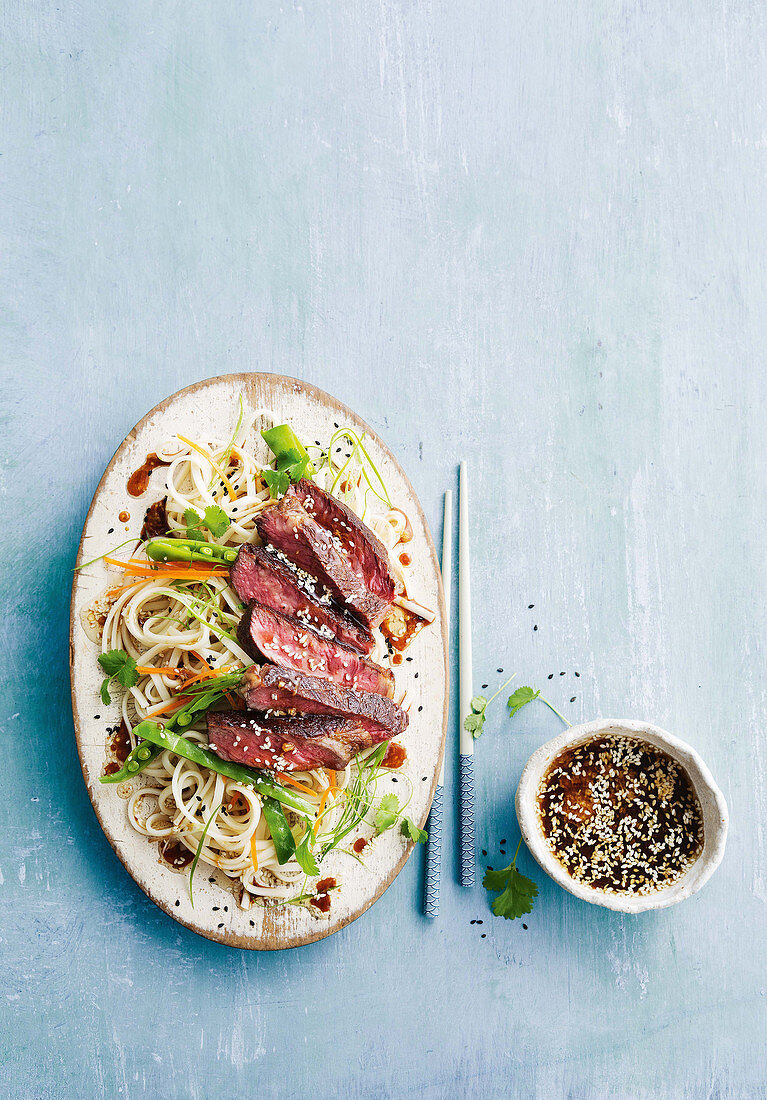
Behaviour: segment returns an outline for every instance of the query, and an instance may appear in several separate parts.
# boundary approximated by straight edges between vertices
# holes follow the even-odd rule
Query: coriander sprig
[[[98,656],[98,663],[106,674],[101,686],[100,692],[102,701],[105,705],[109,705],[111,701],[109,686],[115,678],[124,688],[129,689],[138,682],[139,677],[135,660],[122,650],[112,650]]]
[[[464,719],[464,729],[476,739],[483,733],[487,707],[508,685],[514,679],[517,674],[515,673],[505,681],[489,699],[481,695],[476,696],[471,699],[471,713]]]
[[[538,893],[538,888],[534,881],[523,875],[515,867],[521,843],[521,837],[513,859],[507,867],[499,870],[487,869],[483,879],[483,886],[490,892],[502,891],[492,904],[494,914],[512,920],[523,916],[531,912]]]

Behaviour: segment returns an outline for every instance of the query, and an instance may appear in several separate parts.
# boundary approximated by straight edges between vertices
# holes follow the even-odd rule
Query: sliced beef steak
[[[360,751],[389,738],[390,734],[382,729],[372,732],[351,719],[334,716],[318,715],[299,718],[265,718],[261,715],[240,711],[208,712],[208,735],[211,750],[223,759],[255,768],[281,772],[326,767],[338,770],[345,768]]]
[[[367,692],[373,692],[392,698],[394,691],[394,674],[369,660],[350,647],[314,632],[296,620],[253,601],[240,620],[238,627],[238,639],[243,648],[255,659],[261,658],[303,674],[331,680],[344,687]]]
[[[385,547],[361,519],[342,502],[307,479],[302,479],[288,490],[299,499],[306,510],[324,527],[332,532],[342,545],[348,562],[354,572],[371,592],[390,603],[394,599],[396,588],[395,581],[390,571],[388,553]]]
[[[340,608],[333,605],[329,597],[316,589],[310,592],[303,586],[297,573],[273,551],[246,543],[241,546],[236,560],[230,571],[231,584],[244,603],[256,602],[297,619],[325,637],[333,637],[365,654],[370,653],[374,641],[367,631]]]
[[[295,494],[289,490],[282,499],[262,511],[256,521],[257,530],[262,539],[282,552],[288,559],[327,587],[331,594],[349,607],[356,616],[369,628],[377,626],[387,611],[390,602],[371,591],[350,565],[340,541],[309,513]]]
[[[388,738],[402,733],[408,725],[408,715],[391,700],[371,692],[357,692],[340,686],[332,681],[302,674],[282,667],[266,665],[260,667],[253,665],[244,673],[242,693],[249,708],[260,711],[281,711],[299,714],[324,714],[350,718],[374,735],[384,729]]]

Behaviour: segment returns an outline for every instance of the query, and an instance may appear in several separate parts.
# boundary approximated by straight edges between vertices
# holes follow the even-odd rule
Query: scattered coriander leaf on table
[[[507,702],[508,707],[512,716],[519,710],[534,699],[540,696],[540,690],[535,690],[528,686],[523,686],[516,689],[514,693],[509,698]]]
[[[473,697],[471,701],[471,713],[464,718],[463,728],[477,738],[482,734],[488,705],[494,700],[515,677],[516,673],[505,681],[497,691],[488,699],[484,696],[480,695]]]
[[[512,861],[506,868],[495,870],[486,869],[482,885],[490,892],[502,891],[492,904],[493,913],[506,919],[516,919],[530,913],[533,909],[534,901],[538,894],[538,888],[534,881],[523,875],[516,869],[516,862],[521,842],[521,838]]]

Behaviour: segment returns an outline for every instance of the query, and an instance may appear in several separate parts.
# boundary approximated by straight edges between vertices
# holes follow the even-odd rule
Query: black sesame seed
[[[224,925],[223,923],[219,923],[217,927],[220,929],[224,927]]]
[[[503,668],[498,668],[497,671],[500,674],[504,673],[503,672]]]
[[[553,679],[553,674],[549,674],[548,677],[549,680]]]
[[[527,931],[528,927],[524,922],[522,926],[525,931],[526,929]]]
[[[418,712],[422,712],[423,711],[423,707],[422,705],[418,707]]]
[[[220,906],[213,906],[212,909],[214,911],[219,911]]]
[[[112,526],[108,531],[107,533],[110,534],[114,533],[114,529]]]
[[[501,846],[505,846],[507,842],[506,839],[502,839],[500,842]]]
[[[574,672],[575,677],[580,678],[580,673],[576,671],[575,674]]]
[[[488,688],[490,686],[486,683],[481,685],[483,690]]]
[[[530,604],[529,606],[528,604],[528,609],[533,609],[535,605],[534,604]]]
[[[396,777],[392,777],[392,781],[393,783],[397,783],[398,781]]]
[[[538,626],[536,625],[534,625],[533,629],[536,633],[538,630]]]
[[[576,701],[576,697],[574,696],[570,698],[570,701],[571,703]]]
[[[561,673],[560,671],[560,676],[565,676],[566,674],[563,670]]]
[[[96,715],[94,715],[94,720],[99,720],[101,716],[98,714]],[[109,729],[107,732],[111,732]]]
[[[418,678],[420,673],[416,672],[415,671],[414,678]]]
[[[224,912],[228,912],[228,906],[225,905],[223,908],[224,910]]]
[[[483,849],[482,852],[482,856],[485,857],[487,856],[487,851]]]
[[[251,918],[250,922],[249,922],[251,927],[255,927],[255,923]]]
[[[481,936],[481,938],[486,938],[486,934],[483,933]]]
[[[422,776],[422,781],[427,781],[428,776],[424,776],[423,778]]]

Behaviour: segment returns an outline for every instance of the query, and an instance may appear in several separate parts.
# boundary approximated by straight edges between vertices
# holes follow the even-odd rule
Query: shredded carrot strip
[[[127,562],[105,556],[104,562],[122,568],[125,573],[147,578],[206,580],[212,577],[223,577],[228,576],[228,569],[198,569],[175,566],[168,568],[161,565],[150,567],[144,562],[139,563],[132,561]]]
[[[136,671],[141,675],[155,674],[172,675],[180,676],[185,674],[185,670],[175,667],[166,666],[162,667],[142,666],[137,666]]]
[[[178,433],[176,433],[178,439],[192,448],[209,461],[214,470],[218,473],[225,485],[230,499],[237,500],[236,494],[226,474],[218,464],[201,448],[195,443]]]
[[[277,778],[282,782],[284,782],[306,793],[314,795],[316,792],[309,786],[294,779],[286,773],[277,773]]]
[[[318,813],[313,828],[313,837],[316,839],[327,800],[332,791],[338,789],[334,786],[329,786],[323,792],[319,806]]]
[[[254,871],[257,871],[259,866],[258,862],[256,846],[256,839],[254,834],[251,838],[250,845],[251,857]]]
[[[189,697],[181,696],[177,696],[172,700],[148,714],[146,718],[151,719],[170,710],[178,709],[184,705],[189,701]]]
[[[336,773],[333,769],[325,768],[324,771],[326,776],[331,787],[336,787]]]

